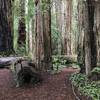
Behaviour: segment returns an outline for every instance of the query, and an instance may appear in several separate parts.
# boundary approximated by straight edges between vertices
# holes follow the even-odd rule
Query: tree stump
[[[0,58],[0,68],[9,68],[7,69],[11,70],[13,77],[16,83],[16,87],[23,86],[25,84],[30,84],[28,83],[36,84],[37,84],[37,83],[42,81],[42,78],[35,64],[35,63],[29,61],[27,57],[2,57],[4,58]],[[23,63],[24,62],[26,63]]]
[[[30,83],[34,85],[35,84],[40,83],[38,82],[42,82],[42,78],[40,73],[38,72],[34,63],[28,63],[27,61],[27,66],[23,65],[22,62],[24,60],[22,60],[18,61],[15,65],[15,71],[16,79],[15,79],[17,84],[16,87],[23,86],[25,84],[30,84]],[[20,68],[17,67],[17,64],[20,63]]]

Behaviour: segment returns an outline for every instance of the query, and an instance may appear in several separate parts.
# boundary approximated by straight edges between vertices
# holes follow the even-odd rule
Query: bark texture
[[[94,22],[94,12],[95,6],[94,8],[95,1],[93,0],[87,0],[85,3],[86,6],[85,11],[85,60],[86,74],[89,75],[92,68],[93,70],[94,66],[95,68],[97,64],[97,54],[96,39],[96,35],[94,31],[93,32]]]
[[[47,69],[51,69],[52,67],[52,52],[51,39],[51,11],[50,4],[50,0],[42,0],[42,3],[46,5],[45,6],[43,9],[43,34],[44,48],[44,68]]]
[[[13,49],[13,37],[12,28],[13,30],[12,23],[12,6],[11,1],[13,0],[0,0],[0,49],[1,53],[3,51],[12,51]]]
[[[77,16],[78,25],[77,23],[78,29],[78,33],[77,34],[78,36],[77,41],[78,39],[77,44],[77,59],[79,64],[80,64],[82,74],[84,71],[85,73],[84,60],[85,60],[84,57],[84,25],[85,27],[84,23],[85,25],[84,18],[85,10],[85,6],[83,2],[83,0],[79,0],[78,3],[77,7],[78,11],[78,18]]]
[[[43,68],[42,63],[43,65],[44,56],[43,43],[43,22],[42,18],[41,5],[40,7],[41,3],[41,0],[36,0],[35,3],[36,10],[35,21],[35,26],[34,24],[35,28],[35,35],[36,33],[35,39],[36,43],[35,41],[35,48],[36,60],[38,69],[42,70],[41,69]]]

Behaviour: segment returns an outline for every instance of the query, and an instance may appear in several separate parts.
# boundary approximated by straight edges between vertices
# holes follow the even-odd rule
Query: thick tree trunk
[[[35,34],[36,34],[35,38],[36,40],[35,47],[36,51],[35,49],[36,54],[35,52],[36,56],[36,60],[38,69],[41,70],[43,68],[42,63],[44,59],[44,55],[43,51],[44,53],[43,46],[43,26],[44,28],[43,24],[42,15],[41,8],[40,4],[41,6],[41,0],[36,0],[35,3],[36,10],[35,21]]]
[[[91,64],[92,70],[95,66],[96,68],[97,62],[97,49],[96,38],[96,34],[93,29],[94,25],[94,18],[95,4],[95,0],[87,0],[88,7],[88,11],[89,19],[88,17],[89,23],[89,30],[90,38],[91,46],[90,44],[91,48]]]
[[[47,69],[51,69],[52,67],[52,52],[51,39],[51,11],[50,4],[50,0],[42,0],[42,3],[45,4],[45,8],[43,8],[43,34],[44,48],[44,67],[47,71]]]
[[[65,4],[63,5],[67,4],[66,5],[64,8],[64,25],[65,23],[64,28],[64,33],[62,33],[63,41],[63,47],[62,45],[63,49],[64,50],[62,50],[64,55],[71,55],[72,54],[71,41],[71,25],[72,15],[71,17],[72,9],[72,1],[70,0],[65,0],[64,2]]]
[[[92,68],[96,67],[97,61],[97,54],[96,39],[96,35],[94,31],[93,32],[94,22],[94,5],[95,1],[91,0],[87,0],[86,3],[85,18],[85,62],[86,74],[89,75]]]
[[[12,23],[12,8],[11,10],[12,7],[11,0],[0,0],[0,51],[12,51],[13,49],[13,36],[12,29],[13,29],[12,26],[13,28]]]
[[[68,49],[67,54],[71,55],[72,54],[72,50],[71,45],[72,47],[71,42],[71,30],[72,28],[71,27],[72,23],[71,25],[72,21],[71,23],[72,19],[72,0],[67,0],[67,26],[66,24],[67,28],[66,26],[67,30],[67,34],[66,32],[68,38],[67,39],[67,45]]]
[[[97,54],[98,62],[100,62],[100,0],[97,0],[96,4],[95,2],[95,16],[94,27],[95,25],[94,30],[97,36],[96,39],[97,37]]]
[[[85,6],[83,2],[83,0],[79,0],[78,3],[77,7],[78,11],[78,15],[77,19],[78,23],[77,25],[78,27],[78,31],[77,36],[78,34],[77,38],[78,36],[77,41],[78,41],[77,44],[77,59],[79,64],[80,64],[82,74],[84,71],[85,73],[84,59],[84,18],[85,10]]]
[[[28,34],[29,41],[29,45],[28,43],[29,47],[28,49],[30,50],[28,52],[31,58],[34,59],[33,56],[34,58],[33,54],[34,55],[35,46],[34,39],[35,41],[34,36],[35,38],[34,34],[35,36],[33,29],[34,31],[34,19],[32,19],[34,18],[30,19],[29,24],[29,33],[28,31],[29,35]]]

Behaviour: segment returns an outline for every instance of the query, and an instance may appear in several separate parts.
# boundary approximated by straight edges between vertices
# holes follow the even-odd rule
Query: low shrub
[[[95,74],[100,74],[100,67],[95,67],[91,72]]]
[[[75,57],[71,57],[63,56],[53,56],[52,59],[53,66],[54,70],[60,70],[64,67],[68,67],[79,68],[79,66],[77,62],[76,61]]]
[[[86,75],[79,73],[74,73],[76,74],[72,74],[70,78],[71,81],[74,86],[78,88],[78,89],[82,94],[90,97],[94,100],[100,100],[100,84],[95,82],[90,82],[87,77]]]

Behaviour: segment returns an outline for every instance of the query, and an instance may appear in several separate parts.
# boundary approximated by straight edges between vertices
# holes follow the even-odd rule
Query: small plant
[[[54,70],[61,70],[64,66],[65,68],[67,60],[61,57],[58,56],[54,57],[53,58],[52,63],[53,61],[53,66]]]
[[[59,70],[59,68],[61,65],[61,63],[59,59],[58,58],[54,58],[53,61],[53,69],[55,70]]]
[[[64,56],[60,56],[62,55],[58,56],[60,55],[56,56],[53,56],[52,59],[53,66],[54,70],[60,70],[65,67],[71,67],[76,68],[80,68],[80,67],[77,62],[73,61],[72,58]]]
[[[25,56],[26,54],[26,49],[25,45],[22,46],[17,48],[16,53],[18,56]]]
[[[14,51],[8,51],[4,52],[5,51],[1,52],[0,53],[0,57],[4,57],[8,56],[12,54],[14,55]]]
[[[100,67],[95,67],[91,72],[95,74],[100,74]]]
[[[74,86],[77,87],[80,92],[85,95],[90,97],[94,100],[100,100],[100,84],[95,82],[90,82],[87,77],[88,76],[78,73],[74,73],[76,74],[72,74],[70,78],[71,81]]]
[[[88,80],[88,78],[86,77],[87,76],[79,73],[74,73],[76,74],[72,74],[70,79],[72,83],[73,84],[77,87],[80,87],[84,85]]]

